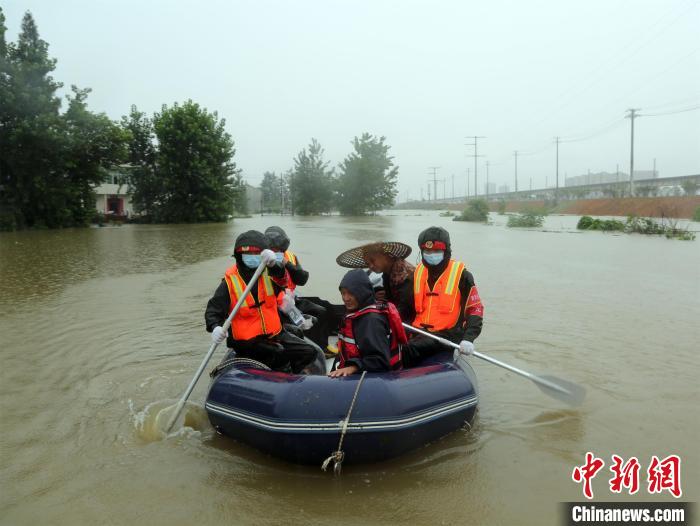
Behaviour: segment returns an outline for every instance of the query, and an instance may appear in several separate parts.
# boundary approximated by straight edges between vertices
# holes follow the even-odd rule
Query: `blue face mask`
[[[243,262],[248,268],[255,269],[260,265],[261,261],[261,254],[243,254],[242,257]]]
[[[284,253],[282,252],[275,252],[275,257],[277,262],[283,262],[284,258]]]
[[[437,265],[443,261],[444,257],[444,250],[439,252],[429,253],[430,254],[423,253],[422,255],[423,259],[427,265],[431,265],[432,266]]]

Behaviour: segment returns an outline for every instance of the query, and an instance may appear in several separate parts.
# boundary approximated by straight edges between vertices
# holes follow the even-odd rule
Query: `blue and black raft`
[[[468,362],[457,353],[445,352],[431,357],[417,367],[391,372],[358,374],[341,378],[331,378],[321,375],[297,375],[272,371],[260,363],[245,359],[234,359],[225,367],[220,367],[211,384],[205,406],[211,423],[218,432],[281,459],[302,464],[324,463],[324,468],[333,460],[337,471],[342,463],[369,463],[389,459],[425,445],[472,422],[477,408],[478,394],[475,374]]]

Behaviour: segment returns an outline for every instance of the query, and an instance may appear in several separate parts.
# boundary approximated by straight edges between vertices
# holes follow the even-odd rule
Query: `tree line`
[[[130,112],[119,121],[111,120],[106,114],[90,112],[86,103],[90,89],[72,86],[65,111],[61,111],[62,99],[56,94],[64,85],[51,77],[57,61],[49,56],[48,43],[40,38],[36,23],[29,11],[24,15],[17,42],[7,42],[4,12],[0,9],[0,230],[44,227],[52,228],[87,225],[95,216],[95,187],[106,181],[110,173],[119,173],[132,194],[134,209],[145,221],[168,222],[224,221],[237,210],[245,212],[245,185],[233,159],[235,153],[234,142],[225,130],[225,121],[192,101],[166,106],[150,117],[133,106]]]
[[[261,185],[263,210],[276,212],[288,210],[293,214],[312,215],[326,213],[336,210],[345,215],[361,215],[374,212],[393,205],[397,192],[398,167],[394,165],[385,137],[365,133],[352,140],[352,152],[338,165],[338,174],[324,158],[324,150],[315,138],[293,158],[293,166],[285,173],[278,176],[273,172],[265,172]]]
[[[49,56],[48,43],[42,39],[31,13],[25,12],[17,42],[7,42],[4,12],[0,6],[0,230],[46,227],[55,228],[86,225],[94,218],[96,197],[94,189],[115,172],[121,175],[131,195],[134,210],[144,222],[191,222],[222,221],[247,212],[246,186],[234,160],[236,151],[233,139],[225,129],[225,120],[190,100],[167,106],[150,116],[133,106],[118,122],[88,109],[87,99],[91,89],[72,86],[64,111],[58,92],[64,85],[53,78],[57,60]],[[378,210],[395,202],[397,170],[384,139],[366,133],[353,140],[353,150],[338,167],[338,174],[323,158],[324,150],[315,139],[293,159],[293,166],[286,174],[265,173],[261,187],[264,202],[304,215],[325,213],[335,209],[344,214],[361,214]]]

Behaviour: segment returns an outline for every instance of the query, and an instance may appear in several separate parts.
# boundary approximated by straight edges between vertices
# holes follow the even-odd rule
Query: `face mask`
[[[243,254],[242,257],[243,262],[248,268],[255,269],[260,265],[261,261],[261,254]]]
[[[284,257],[284,253],[282,252],[275,252],[275,257],[277,262],[283,262]]]
[[[422,257],[427,264],[432,266],[437,265],[443,261],[444,255],[444,251],[439,251],[441,252],[429,253],[430,254],[423,253]]]

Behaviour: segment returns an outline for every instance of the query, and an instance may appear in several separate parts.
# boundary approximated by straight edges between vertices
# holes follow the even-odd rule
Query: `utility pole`
[[[474,195],[476,198],[478,195],[478,191],[477,158],[479,157],[483,157],[478,155],[478,139],[482,139],[487,138],[484,136],[470,136],[466,138],[473,138],[475,142],[466,144],[465,146],[474,146],[474,153],[472,156],[474,159],[475,185],[474,183],[475,192]]]
[[[657,178],[656,167],[656,158],[654,158],[653,161],[653,173],[652,178]]]
[[[620,163],[616,164],[616,182],[619,182],[619,164]]]
[[[427,167],[432,170],[433,180],[432,178],[433,184],[433,190],[434,200],[437,200],[438,196],[437,189],[437,183],[438,181],[436,177],[436,171],[441,167],[437,166],[430,166],[432,167]],[[430,191],[429,194],[430,196]]]
[[[637,112],[641,110],[638,108],[631,108],[627,110],[628,114],[625,118],[629,118],[631,123],[631,131],[630,154],[630,196],[633,197],[634,195],[634,177],[633,173],[634,167],[634,120],[638,117]]]
[[[455,193],[454,180],[455,176],[456,175],[452,174],[452,199],[453,201],[455,197]]]
[[[517,194],[518,190],[518,184],[517,167],[518,151],[516,150],[514,151],[515,167],[515,191]]]
[[[555,139],[556,145],[556,181],[555,198],[555,202],[558,198],[559,186],[559,150],[560,138],[558,135]]]

